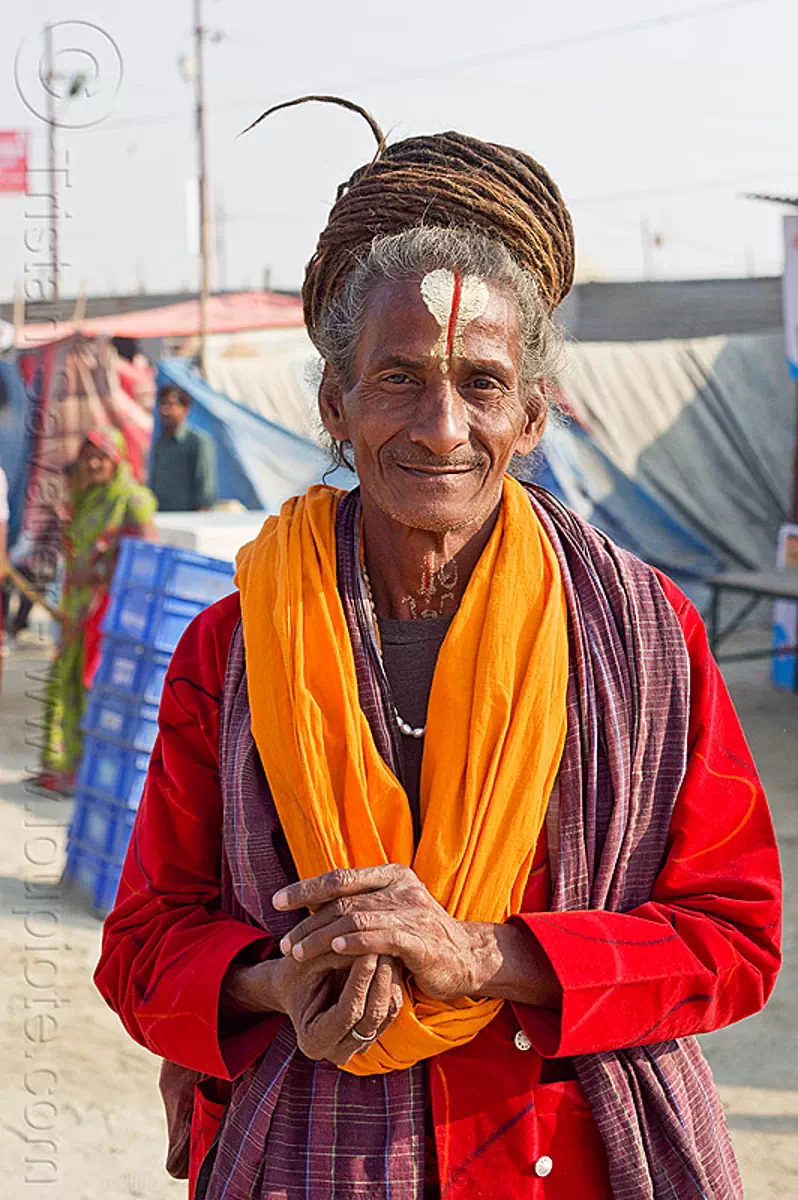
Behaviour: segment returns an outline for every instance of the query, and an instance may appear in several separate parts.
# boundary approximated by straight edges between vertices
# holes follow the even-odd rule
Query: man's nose
[[[466,403],[451,379],[444,375],[439,379],[429,382],[417,406],[415,417],[409,432],[412,441],[422,445],[432,454],[439,457],[444,457],[469,441],[469,428]]]

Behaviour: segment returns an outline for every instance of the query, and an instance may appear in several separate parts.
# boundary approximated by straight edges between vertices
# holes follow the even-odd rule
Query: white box
[[[154,517],[160,540],[165,544],[227,561],[233,562],[240,547],[255,538],[269,514],[264,511],[249,511],[234,513],[208,512],[159,513]]]

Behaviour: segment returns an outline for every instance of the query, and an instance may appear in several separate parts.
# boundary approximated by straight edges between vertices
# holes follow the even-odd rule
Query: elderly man
[[[550,314],[571,286],[574,238],[557,186],[526,154],[452,133],[392,144],[342,187],[304,281],[307,327],[326,363],[319,395],[321,418],[342,454],[351,453],[361,486],[347,495],[322,486],[288,502],[238,558],[238,592],[200,615],[180,642],[167,679],[155,751],[115,909],[109,918],[96,982],[135,1039],[192,1074],[191,1195],[207,1199],[371,1197],[376,1198],[732,1198],[742,1194],[721,1107],[694,1035],[745,1017],[764,1005],[778,969],[778,859],[764,795],[696,611],[671,582],[617,547],[536,486],[523,487],[506,473],[514,455],[532,452],[542,434],[558,345]]]

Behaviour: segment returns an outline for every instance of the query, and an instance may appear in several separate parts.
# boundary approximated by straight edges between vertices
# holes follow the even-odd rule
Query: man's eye
[[[384,382],[386,382],[401,385],[411,382],[410,377],[404,373],[397,372],[385,377]]]
[[[485,391],[494,389],[499,387],[497,381],[488,377],[478,377],[472,381],[472,386],[479,390]]]

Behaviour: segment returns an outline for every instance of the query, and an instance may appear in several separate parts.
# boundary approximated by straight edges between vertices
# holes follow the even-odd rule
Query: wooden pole
[[[33,603],[39,605],[45,609],[52,619],[59,623],[64,622],[64,616],[49,604],[44,597],[35,591],[24,577],[20,575],[7,559],[0,555],[0,585],[6,576],[10,578],[15,587]]]
[[[221,187],[217,184],[215,190],[215,207],[214,214],[215,236],[215,260],[217,293],[227,291],[228,283],[226,246],[226,215],[224,207],[224,201]]]
[[[79,325],[84,321],[87,305],[87,293],[81,292],[76,301],[72,316],[72,321],[75,325]]]
[[[201,374],[205,376],[208,323],[208,301],[210,286],[209,258],[210,254],[210,221],[206,151],[203,44],[205,31],[202,23],[201,0],[194,0],[195,49],[196,71],[196,125],[198,145],[199,187],[199,225],[201,262],[199,308],[199,366]]]

